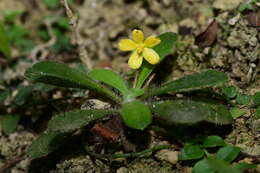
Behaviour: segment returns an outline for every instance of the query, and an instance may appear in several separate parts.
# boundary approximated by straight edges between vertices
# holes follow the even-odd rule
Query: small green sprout
[[[240,148],[231,145],[227,145],[223,139],[219,136],[207,136],[198,141],[190,141],[184,145],[179,156],[179,159],[184,161],[189,160],[198,160],[192,169],[192,173],[222,173],[227,172],[238,173],[242,173],[245,169],[252,168],[256,168],[256,165],[243,162],[237,163],[232,164],[239,154],[241,150]],[[218,149],[215,154],[216,149]]]

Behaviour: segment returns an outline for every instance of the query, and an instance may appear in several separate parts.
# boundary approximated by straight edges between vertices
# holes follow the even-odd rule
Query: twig
[[[126,158],[140,157],[144,157],[145,154],[150,153],[156,152],[156,151],[169,148],[171,147],[168,145],[158,145],[160,146],[155,146],[155,147],[138,152],[127,153],[123,154],[108,154],[102,155],[104,154],[98,154],[91,151],[90,150],[89,148],[85,146],[85,149],[88,154],[96,158],[101,159],[107,158],[108,159]]]
[[[72,27],[72,31],[74,35],[76,43],[76,44],[78,47],[79,55],[82,62],[87,65],[88,69],[91,69],[92,67],[92,63],[88,55],[85,44],[80,34],[79,28],[78,25],[78,17],[74,15],[68,4],[67,0],[61,0],[61,5],[62,3],[64,7],[67,15],[69,19],[71,27]]]
[[[45,49],[47,49],[53,45],[54,45],[56,41],[56,37],[54,33],[53,32],[51,25],[52,25],[52,21],[46,20],[45,19],[44,23],[47,28],[47,30],[49,34],[51,39],[47,42],[43,44],[41,44],[35,47],[32,51],[30,55],[31,59],[33,59],[35,62],[37,58],[37,54],[41,53],[41,55],[39,59],[41,60],[46,59],[44,58],[48,55],[48,51]]]

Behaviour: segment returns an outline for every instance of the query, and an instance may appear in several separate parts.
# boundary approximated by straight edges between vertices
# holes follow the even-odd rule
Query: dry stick
[[[61,0],[61,5],[62,3],[64,7],[67,15],[69,19],[70,24],[72,28],[72,32],[73,32],[76,43],[76,44],[78,47],[79,55],[82,62],[87,65],[87,66],[90,70],[92,67],[92,63],[89,57],[87,52],[86,47],[82,38],[80,35],[80,33],[78,25],[78,17],[74,15],[68,4],[67,0]]]
[[[47,53],[46,49],[54,45],[57,39],[53,31],[51,26],[53,22],[54,21],[50,21],[46,20],[45,22],[44,20],[44,23],[47,28],[47,30],[50,35],[51,39],[47,42],[43,44],[41,44],[34,48],[31,53],[30,56],[35,62],[37,58],[37,55],[40,51],[41,53],[40,61],[41,60],[46,59],[44,58],[48,55],[48,51]]]

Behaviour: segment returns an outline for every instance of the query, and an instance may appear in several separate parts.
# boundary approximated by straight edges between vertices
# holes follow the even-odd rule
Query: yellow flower
[[[149,37],[144,40],[144,35],[142,31],[140,30],[133,30],[132,33],[132,40],[130,39],[123,39],[119,41],[119,45],[118,46],[121,51],[132,51],[132,53],[128,61],[128,65],[133,69],[137,69],[140,68],[143,60],[143,58],[151,64],[156,64],[159,62],[160,58],[158,54],[152,49],[151,48],[159,44],[160,44],[161,41],[158,37],[152,36]]]

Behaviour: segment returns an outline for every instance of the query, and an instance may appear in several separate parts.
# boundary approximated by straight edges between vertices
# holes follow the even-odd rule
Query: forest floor
[[[109,163],[105,163],[97,159],[93,161],[91,157],[82,153],[75,142],[67,152],[63,151],[60,157],[53,156],[31,161],[24,153],[33,140],[46,128],[46,123],[53,114],[81,107],[82,100],[74,100],[51,103],[38,107],[26,106],[30,100],[14,99],[20,89],[29,83],[24,77],[24,71],[36,62],[43,60],[52,60],[64,62],[75,67],[80,63],[87,64],[89,69],[97,67],[107,67],[126,76],[129,70],[127,63],[129,55],[119,51],[117,45],[120,38],[128,37],[133,29],[138,28],[142,29],[147,36],[154,35],[169,31],[178,33],[178,46],[172,55],[166,58],[161,67],[159,72],[171,74],[171,79],[176,79],[182,76],[207,69],[216,69],[224,72],[230,77],[228,86],[235,86],[243,96],[251,96],[260,91],[260,39],[259,12],[260,6],[255,6],[258,10],[242,13],[237,10],[242,0],[188,0],[182,1],[172,0],[74,0],[71,4],[74,13],[79,16],[78,30],[87,54],[80,59],[76,40],[63,7],[58,1],[8,0],[1,0],[0,5],[0,20],[5,20],[14,38],[12,42],[12,57],[10,61],[0,55],[0,114],[20,114],[21,118],[15,132],[7,135],[0,129],[0,172],[23,173],[27,172],[76,173],[91,172],[144,173],[171,172],[190,173],[193,164],[189,162],[178,161],[180,146],[179,142],[174,139],[170,139],[159,136],[152,130],[145,132],[152,136],[152,144],[171,144],[172,148],[159,151],[146,157],[139,157],[131,159],[121,158]],[[258,164],[258,168],[251,172],[260,172],[260,165],[259,161],[260,153],[260,118],[255,118],[255,107],[250,107],[242,101],[236,108],[245,111],[235,120],[231,130],[218,133],[225,139],[226,143],[234,145],[242,148],[242,153],[238,161],[252,162]],[[40,88],[33,96],[46,98],[60,98],[73,95],[72,91],[54,88]],[[100,151],[115,146],[102,143],[98,145]],[[197,36],[205,30],[204,35]],[[46,91],[44,95],[39,90]],[[213,24],[207,29],[210,23]],[[9,106],[13,104],[18,106]]]

